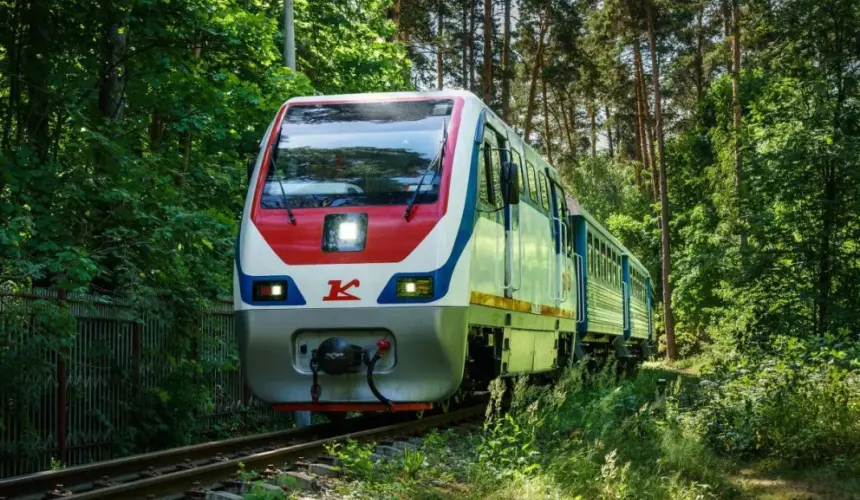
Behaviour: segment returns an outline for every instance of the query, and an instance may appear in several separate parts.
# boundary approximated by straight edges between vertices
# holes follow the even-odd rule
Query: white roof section
[[[463,90],[443,90],[441,91],[388,92],[349,94],[325,95],[303,96],[290,98],[286,103],[290,104],[299,103],[326,102],[324,101],[369,102],[402,98],[429,98],[427,99],[460,97],[470,100],[481,101],[476,95],[471,92]]]

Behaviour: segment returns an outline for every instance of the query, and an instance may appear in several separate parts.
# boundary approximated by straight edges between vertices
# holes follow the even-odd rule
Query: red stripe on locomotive
[[[323,252],[321,248],[325,215],[332,213],[332,208],[294,208],[296,225],[290,224],[284,210],[263,208],[259,205],[265,180],[269,169],[272,147],[288,105],[283,106],[277,116],[264,155],[249,216],[266,242],[286,265],[374,263],[389,263],[402,261],[423,241],[447,211],[454,156],[464,98],[453,97],[454,104],[442,168],[439,198],[434,203],[416,204],[408,222],[403,219],[404,206],[367,206],[338,208],[337,213],[353,213],[358,212],[367,214],[367,238],[364,252]],[[425,97],[414,97],[367,101],[350,100],[304,101],[295,105],[334,104],[361,102],[389,102],[430,100]]]

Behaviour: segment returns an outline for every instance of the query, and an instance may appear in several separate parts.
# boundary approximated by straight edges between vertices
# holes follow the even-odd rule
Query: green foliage
[[[285,492],[267,488],[261,485],[259,481],[252,484],[250,492],[246,493],[243,497],[247,500],[284,500],[288,497]]]
[[[371,456],[374,452],[375,444],[371,443],[361,444],[356,441],[350,439],[343,443],[336,443],[326,446],[327,452],[341,461],[343,465],[338,467],[351,476],[360,479],[369,479],[374,477],[375,467]]]
[[[100,2],[46,0],[37,2],[0,2],[0,29],[7,34],[0,43],[0,284],[16,289],[61,287],[69,291],[121,297],[139,319],[145,315],[171,329],[163,360],[168,375],[134,401],[122,402],[134,416],[129,425],[112,430],[123,453],[185,444],[202,437],[201,421],[220,396],[207,382],[217,367],[210,362],[193,360],[192,344],[199,340],[199,319],[209,299],[230,295],[234,239],[247,188],[246,162],[258,153],[262,137],[281,103],[296,95],[409,89],[409,63],[401,46],[391,42],[393,25],[385,15],[390,2],[296,2],[299,73],[282,65],[282,3],[239,0],[139,0]],[[66,308],[50,301],[38,302],[32,310],[4,299],[0,329],[0,392],[4,397],[2,426],[16,418],[22,433],[10,455],[36,455],[39,439],[27,419],[29,407],[43,402],[58,356],[64,356],[76,335],[75,321]],[[110,350],[101,345],[85,355],[114,368]],[[129,384],[129,370],[114,370],[109,384]],[[230,421],[214,431],[229,435],[242,426]],[[87,415],[102,429],[110,428],[104,415]],[[155,300],[170,305],[152,311]]]
[[[856,347],[846,347],[845,339],[833,336],[821,344],[783,336],[775,340],[775,352],[762,352],[718,360],[706,371],[698,404],[697,421],[711,445],[721,452],[739,457],[764,457],[778,460],[793,467],[803,467],[827,463],[854,464],[860,455],[860,353]]]

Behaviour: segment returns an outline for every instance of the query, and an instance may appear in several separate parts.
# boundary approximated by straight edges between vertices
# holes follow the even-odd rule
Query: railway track
[[[325,446],[339,440],[382,441],[418,434],[432,428],[450,425],[482,417],[487,403],[481,403],[418,419],[399,414],[382,414],[367,418],[353,418],[339,424],[326,424],[191,446],[34,474],[0,481],[0,499],[42,500],[51,498],[86,499],[174,498],[204,498],[207,491],[236,489],[242,482],[235,477],[241,465],[248,471],[262,471],[276,464],[285,470],[300,460],[309,460],[325,452]]]

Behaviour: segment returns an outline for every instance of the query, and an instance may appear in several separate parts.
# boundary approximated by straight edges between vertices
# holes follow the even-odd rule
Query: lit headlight
[[[407,278],[397,278],[396,294],[398,298],[428,298],[432,297],[434,292],[433,277],[411,277]]]
[[[256,281],[253,285],[253,300],[258,301],[281,301],[286,300],[286,281]]]
[[[348,242],[352,242],[356,240],[358,236],[358,227],[355,221],[348,221],[340,223],[338,230],[338,237],[341,241]]]
[[[364,250],[367,236],[367,214],[361,213],[344,213],[340,214],[329,214],[325,216],[324,223],[322,245],[322,250],[326,252],[352,252]]]

